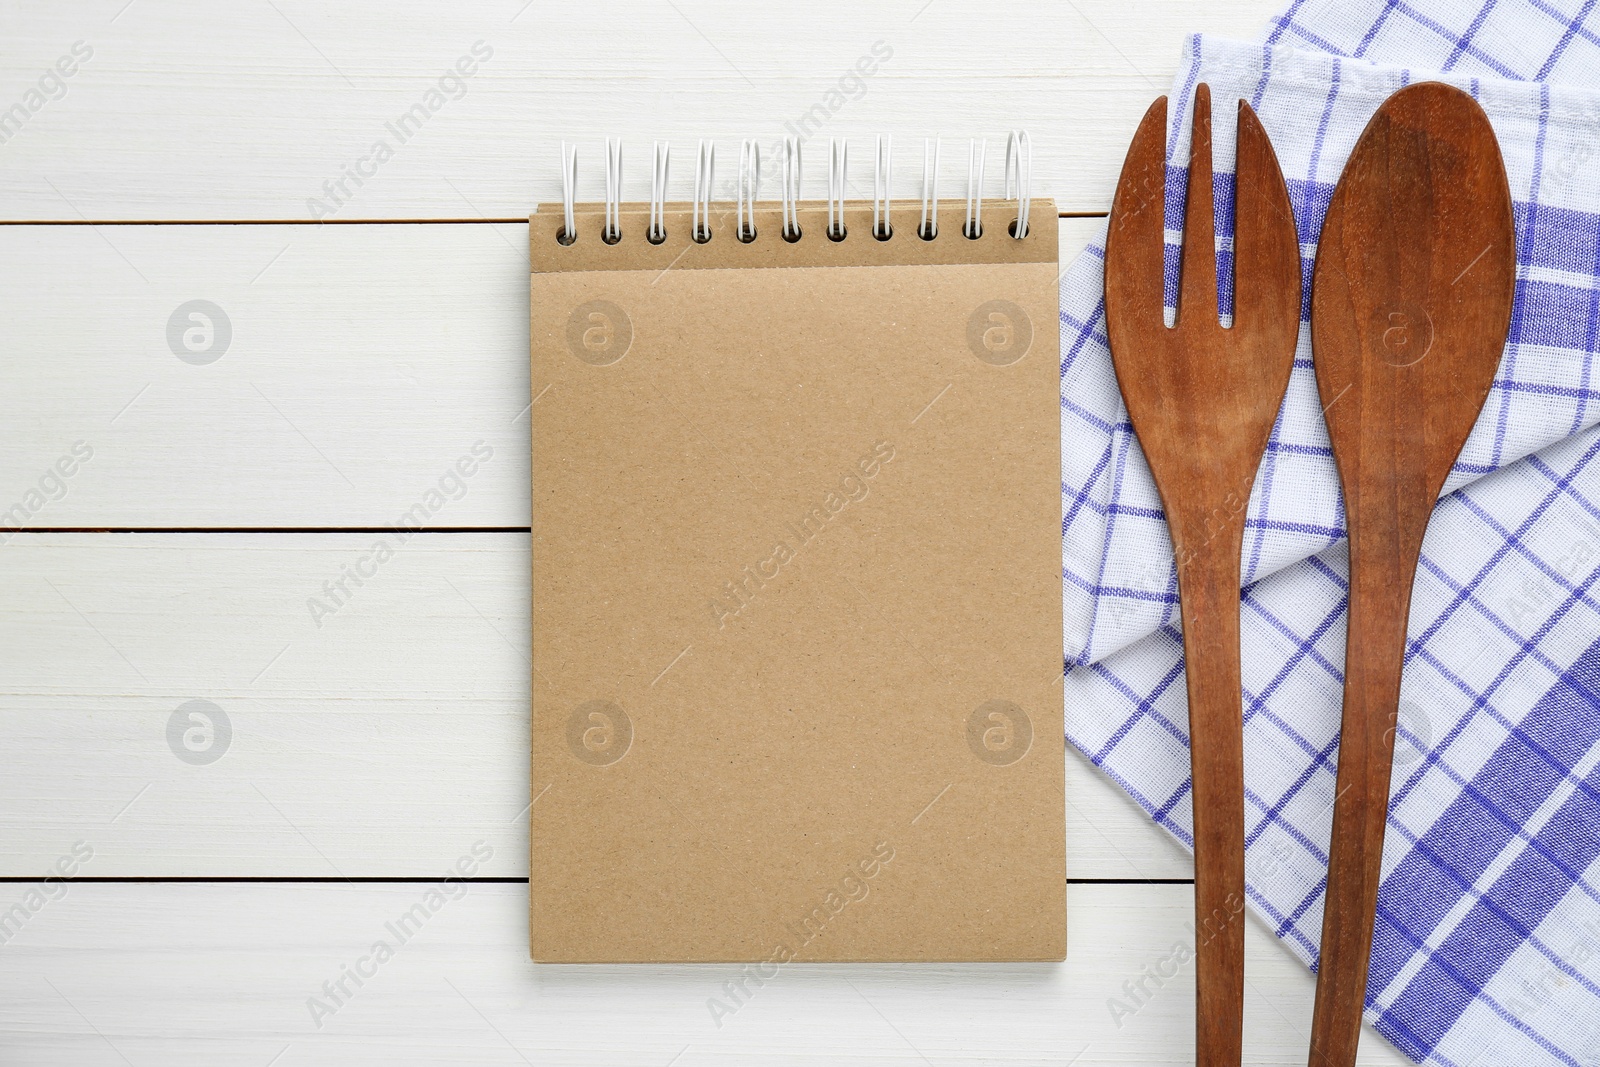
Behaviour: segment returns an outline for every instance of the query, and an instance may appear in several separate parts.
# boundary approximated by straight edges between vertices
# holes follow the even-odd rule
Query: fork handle
[[[1309,1061],[1312,1067],[1354,1067],[1364,1005],[1380,877],[1410,598],[1421,541],[1411,545],[1392,516],[1352,515],[1349,600],[1344,697],[1329,864]]]
[[[1195,866],[1197,989],[1197,1067],[1240,1067],[1243,1004],[1245,880],[1243,747],[1240,650],[1240,592],[1242,523],[1227,522],[1223,531],[1182,538],[1181,525],[1175,529],[1189,711]]]

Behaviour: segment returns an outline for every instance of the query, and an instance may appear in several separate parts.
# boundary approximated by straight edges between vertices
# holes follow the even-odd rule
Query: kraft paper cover
[[[873,239],[869,209],[849,208],[845,241],[827,240],[823,205],[803,204],[801,240],[784,242],[777,208],[758,211],[756,241],[735,241],[732,213],[718,213],[710,242],[692,243],[688,210],[673,206],[661,245],[645,242],[646,211],[627,204],[619,243],[604,244],[597,207],[585,205],[573,244],[560,245],[561,208],[546,206],[531,218],[533,696],[530,917],[532,957],[547,962],[1061,960],[1065,951],[1057,229],[1054,203],[1035,201],[1028,237],[1013,240],[993,203],[980,240],[959,234],[963,204],[943,204],[940,236],[924,242],[904,204],[892,239]]]

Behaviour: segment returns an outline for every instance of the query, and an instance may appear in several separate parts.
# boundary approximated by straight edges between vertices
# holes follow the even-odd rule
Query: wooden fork
[[[1239,612],[1244,521],[1250,491],[1291,374],[1301,311],[1301,265],[1293,214],[1276,157],[1258,118],[1245,102],[1239,102],[1233,327],[1222,329],[1218,315],[1208,86],[1196,88],[1176,328],[1163,323],[1163,258],[1166,97],[1154,102],[1134,135],[1115,194],[1106,246],[1106,318],[1112,357],[1129,416],[1155,480],[1170,528],[1177,566],[1188,693],[1196,870],[1197,1064],[1201,1067],[1238,1067],[1241,1056],[1245,899],[1244,806]]]

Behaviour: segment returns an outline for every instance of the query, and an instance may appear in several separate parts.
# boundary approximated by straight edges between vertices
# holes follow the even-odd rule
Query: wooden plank
[[[0,227],[0,284],[20,283],[11,293],[13,357],[0,363],[1,419],[11,428],[0,445],[1,510],[22,503],[52,465],[79,440],[93,452],[56,500],[48,488],[25,521],[33,527],[386,526],[414,505],[480,439],[495,451],[462,497],[427,518],[429,525],[517,525],[529,523],[526,224],[326,227]],[[189,320],[194,299],[215,305]]]
[[[581,196],[603,196],[602,138],[621,135],[629,147],[627,190],[647,192],[650,139],[669,138],[680,147],[673,189],[691,188],[693,139],[716,137],[731,177],[739,138],[754,137],[769,147],[792,130],[812,136],[810,188],[823,190],[824,137],[851,136],[856,145],[853,185],[871,192],[869,137],[888,132],[898,140],[897,196],[913,196],[920,176],[920,138],[938,133],[953,139],[943,163],[946,182],[965,181],[965,155],[954,139],[989,137],[991,194],[999,195],[1004,132],[1022,125],[1034,132],[1034,189],[1076,211],[1104,211],[1126,139],[1152,97],[1167,91],[1187,32],[1254,37],[1279,0],[1217,0],[1200,8],[1181,0],[1040,5],[1020,0],[911,0],[872,11],[845,0],[809,5],[804,13],[718,0],[639,5],[620,0],[561,5],[525,0],[473,0],[445,5],[370,1],[330,8],[303,0],[196,8],[174,0],[34,5],[8,13],[0,53],[1,109],[18,108],[0,131],[0,210],[14,219],[315,219],[319,200],[337,219],[518,217],[559,194],[559,141],[572,138],[584,144]]]
[[[422,534],[401,544],[392,534],[24,534],[0,550],[0,748],[10,754],[0,784],[0,876],[26,877],[41,872],[77,839],[92,842],[95,876],[427,877],[453,863],[464,839],[490,839],[498,848],[484,875],[526,878],[529,727],[529,541],[525,534]],[[1065,806],[1070,878],[1191,878],[1190,857],[1076,752],[1069,752]],[[379,566],[370,551],[380,541],[394,554]],[[358,586],[344,577],[359,570],[374,572]],[[312,613],[311,598],[333,610]]]
[[[1069,957],[1060,965],[785,965],[735,1000],[724,985],[740,979],[737,966],[536,966],[525,957],[525,886],[500,884],[456,885],[417,915],[403,945],[390,929],[433,888],[426,885],[75,884],[29,917],[0,953],[0,1055],[9,1063],[294,1064],[657,1064],[813,1063],[1074,1064],[1078,1067],[1187,1062],[1192,1055],[1194,1018],[1190,887],[1184,886],[1072,886],[1068,914]],[[1249,920],[1244,1063],[1277,1066],[1303,1059],[1314,982],[1303,967]],[[1366,1067],[1398,1067],[1408,1061],[1370,1032],[1357,1061]],[[321,988],[359,965],[367,975],[359,987],[348,978],[337,1003]],[[371,955],[378,940],[395,949],[382,964]],[[454,847],[468,857],[476,840],[466,831]],[[0,901],[21,896],[24,886],[9,885]],[[852,907],[872,907],[871,894]]]
[[[0,227],[0,288],[7,292],[9,357],[0,368],[0,539],[13,526],[56,529],[388,526],[416,507],[478,441],[493,451],[458,498],[452,496],[424,519],[431,527],[528,526],[529,378],[525,225],[433,225],[261,226]],[[1104,225],[1100,219],[1061,219],[1061,258],[1066,265]],[[62,479],[50,470],[76,446],[93,454]],[[196,299],[222,310],[187,311]]]

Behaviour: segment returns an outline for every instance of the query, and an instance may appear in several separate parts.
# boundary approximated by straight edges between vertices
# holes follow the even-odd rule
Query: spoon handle
[[[1181,521],[1174,528],[1177,556],[1190,726],[1194,846],[1196,868],[1197,1064],[1201,1067],[1239,1067],[1243,1005],[1245,885],[1244,794],[1240,649],[1240,564],[1243,528],[1241,521],[1226,521],[1223,529],[1209,536],[1185,537]]]
[[[1311,1067],[1349,1067],[1356,1063],[1378,894],[1410,598],[1421,545],[1404,536],[1400,519],[1376,493],[1349,520],[1351,535],[1348,622],[1343,711],[1329,865],[1311,1043]]]

